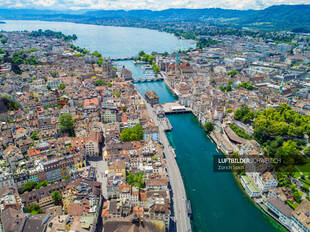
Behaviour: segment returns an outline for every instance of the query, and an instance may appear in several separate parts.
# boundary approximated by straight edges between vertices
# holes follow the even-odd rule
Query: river
[[[213,172],[213,162],[212,157],[216,152],[216,146],[206,136],[195,117],[191,114],[168,115],[168,117],[173,127],[172,132],[167,133],[168,138],[172,146],[176,149],[177,161],[184,180],[187,195],[191,202],[193,213],[192,227],[194,232],[203,232],[207,231],[216,232],[224,232],[228,231],[239,232],[270,232],[282,230],[280,226],[260,211],[248,198],[243,192],[234,179],[232,173],[217,173]],[[75,34],[79,37],[75,44],[93,51],[97,50],[107,57],[134,56],[141,50],[148,52],[156,51],[159,52],[170,52],[179,49],[186,49],[193,45],[192,41],[181,41],[172,35],[147,29],[112,27],[69,23],[32,21],[6,21],[6,24],[1,24],[0,29],[9,31],[26,30],[49,29],[62,32],[66,34]],[[163,82],[158,82],[134,84],[143,95],[149,89],[153,90],[160,96],[160,102],[168,102],[176,100],[176,99]],[[129,61],[119,62],[120,65],[124,65],[133,72],[134,78],[142,77],[143,73],[141,66],[135,65]]]

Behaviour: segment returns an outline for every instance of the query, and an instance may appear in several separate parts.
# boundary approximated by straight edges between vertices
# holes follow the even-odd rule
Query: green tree
[[[297,190],[293,192],[293,196],[295,200],[297,203],[301,203],[301,201],[302,193],[301,193]]]
[[[124,106],[122,106],[121,109],[124,113],[125,112],[127,111],[127,108]]]
[[[44,180],[40,182],[34,187],[37,189],[41,189],[39,188],[44,187],[48,185],[48,182],[45,180]]]
[[[256,127],[254,131],[254,136],[256,140],[257,141],[261,144],[265,143],[266,141],[270,139],[270,135],[268,131],[268,130],[263,127]]]
[[[236,110],[234,114],[234,119],[239,120],[237,121],[241,121],[247,124],[251,123],[255,116],[254,112],[251,110],[250,110],[248,106],[244,105],[242,106],[241,107],[241,108]]]
[[[237,70],[233,70],[229,72],[228,71],[228,76],[232,77],[232,78],[236,76],[239,72]]]
[[[288,165],[286,166],[292,165],[303,164],[306,162],[306,158],[298,149],[297,144],[295,141],[289,140],[285,142],[283,142],[282,146],[278,149],[277,150],[275,156],[281,158],[281,159],[284,165]]]
[[[122,142],[129,141],[138,141],[143,139],[143,136],[144,134],[142,126],[139,123],[132,128],[124,128],[121,133],[120,136],[121,136],[121,140]]]
[[[93,55],[97,57],[101,57],[102,56],[101,53],[97,52],[99,51],[95,51],[94,50]]]
[[[66,87],[67,86],[63,83],[61,83],[58,87],[59,90],[64,90]]]
[[[61,114],[58,120],[60,125],[59,124],[60,131],[64,133],[68,133],[70,136],[74,136],[74,121],[71,114],[69,113],[64,113],[62,114]]]
[[[232,108],[227,108],[226,111],[227,113],[231,113],[232,112]]]
[[[54,70],[51,72],[51,76],[55,78],[57,75],[58,77],[58,72]]]
[[[209,133],[212,131],[213,131],[214,127],[213,123],[211,122],[206,122],[204,125],[204,130]]]
[[[101,67],[103,64],[104,59],[103,58],[101,55],[98,59],[97,64]]]
[[[237,86],[239,87],[237,88],[241,88],[240,87],[244,88],[248,90],[253,90],[254,86],[253,88],[253,85],[247,82],[243,82]]]
[[[3,38],[2,40],[1,38],[1,43],[4,44],[6,44],[8,39],[7,38]]]
[[[51,90],[51,86],[49,85],[48,85],[45,87],[49,90]]]
[[[309,188],[310,186],[308,184],[304,184],[302,187],[302,190],[307,193],[309,192]]]
[[[144,179],[143,179],[144,177],[143,172],[140,172],[133,174],[131,171],[127,176],[126,180],[129,185],[141,188],[145,187],[144,186]]]
[[[239,137],[250,140],[253,139],[252,136],[251,136],[245,132],[245,131],[234,124],[230,124],[230,127]]]
[[[138,55],[140,56],[138,57],[143,57],[141,56],[145,55],[145,52],[142,50],[141,50]]]
[[[25,207],[25,211],[26,213],[30,213],[34,215],[38,214],[42,214],[43,212],[42,208],[41,210],[40,207],[40,206],[36,204],[33,204]]]
[[[27,59],[26,59],[25,63],[31,65],[38,65],[39,63],[39,62],[35,56],[31,56]]]
[[[152,65],[153,71],[156,73],[154,74],[158,74],[160,70],[159,66],[157,66],[153,61]]]
[[[19,65],[24,63],[25,61],[26,56],[23,51],[19,51],[21,52],[15,52],[13,53],[11,62],[14,64]]]
[[[210,47],[212,45],[217,45],[218,43],[218,41],[210,39],[211,38],[205,39],[207,38],[201,38],[197,41],[196,46],[197,48],[201,49],[206,47]]]
[[[15,101],[9,96],[5,94],[6,95],[1,96],[7,99],[8,101],[9,111],[11,111],[18,110],[19,108],[19,106],[16,101]]]
[[[103,86],[108,84],[104,81],[105,80],[100,79],[98,79],[94,81],[94,85],[97,86]]]
[[[62,196],[60,192],[58,191],[54,191],[53,193],[52,191],[51,197],[52,195],[52,199],[55,205],[61,205],[62,201]]]
[[[304,155],[306,155],[309,159],[310,155],[310,147],[306,147],[304,150]]]
[[[34,182],[28,182],[24,184],[22,188],[22,192],[24,192],[28,191],[28,192],[34,189],[36,185],[36,183]]]
[[[34,140],[39,140],[40,139],[38,133],[34,131],[31,133],[31,138]]]

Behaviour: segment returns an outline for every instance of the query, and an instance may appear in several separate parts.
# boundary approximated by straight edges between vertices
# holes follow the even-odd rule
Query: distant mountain
[[[111,25],[119,24],[124,26],[129,25],[135,25],[145,23],[185,22],[210,22],[225,25],[230,25],[240,27],[247,27],[256,29],[271,30],[289,30],[310,31],[310,5],[277,5],[261,10],[229,10],[216,8],[204,9],[169,9],[160,11],[142,10],[105,10],[77,11],[63,11],[24,9],[0,9],[0,19],[50,20],[59,21],[67,21],[85,23]]]

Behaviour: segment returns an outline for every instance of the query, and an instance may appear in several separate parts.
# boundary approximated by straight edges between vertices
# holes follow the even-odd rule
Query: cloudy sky
[[[285,4],[310,4],[310,0],[0,0],[0,8],[32,8],[45,9],[43,8],[64,10],[71,9],[75,10],[80,9],[145,9],[160,10],[170,8],[212,8],[241,9],[260,9],[268,7],[272,5]]]

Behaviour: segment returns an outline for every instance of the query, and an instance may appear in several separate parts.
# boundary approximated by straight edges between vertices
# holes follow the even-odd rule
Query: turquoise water
[[[156,92],[159,97],[159,101],[160,105],[162,103],[175,101],[177,98],[173,95],[172,94],[163,81],[157,81],[155,82],[138,83],[136,84],[135,85],[140,93],[143,94],[149,90],[154,90],[152,91]]]
[[[192,227],[195,232],[215,231],[224,232],[228,231],[239,232],[267,232],[276,231],[281,228],[280,226],[267,216],[262,213],[248,198],[242,191],[234,179],[232,173],[217,173],[213,172],[213,157],[216,153],[216,145],[206,136],[193,114],[175,114],[168,117],[173,127],[173,131],[166,133],[171,144],[176,150],[177,163],[181,171],[185,186],[187,195],[191,202],[193,213]]]
[[[93,51],[97,50],[104,55],[102,56],[111,57],[136,56],[140,50],[150,53],[153,51],[162,52],[171,52],[180,49],[187,49],[194,46],[195,42],[186,40],[180,40],[176,37],[170,34],[147,29],[123,27],[116,27],[95,25],[83,24],[79,24],[64,22],[28,21],[4,20],[7,24],[0,24],[0,30],[13,31],[20,31],[27,30],[29,31],[41,29],[45,30],[48,29],[56,31],[60,31],[66,34],[76,34],[78,38],[74,43],[79,46]]]
[[[138,83],[134,84],[137,88],[139,92],[143,95],[149,90],[153,90],[155,92],[159,95],[159,103],[162,103],[174,101],[177,99],[171,92],[167,87],[163,81],[158,81],[154,82],[150,82]],[[142,78],[143,78],[144,74],[143,72],[142,65],[140,64],[136,64],[136,65],[131,61],[120,61],[122,62],[115,62],[121,66],[125,66],[128,69],[132,71],[133,77],[133,79]]]
[[[188,198],[191,200],[193,212],[192,228],[194,232],[203,232],[207,231],[216,232],[224,232],[228,231],[237,232],[268,232],[277,231],[280,226],[262,213],[251,202],[238,186],[231,173],[214,173],[212,167],[213,162],[212,156],[216,151],[216,147],[205,135],[199,124],[192,114],[169,115],[168,117],[173,127],[173,131],[167,134],[172,146],[176,148],[177,161],[183,177]],[[9,31],[18,30],[27,30],[48,29],[60,31],[66,34],[77,34],[78,39],[75,43],[80,46],[87,48],[93,51],[97,50],[105,56],[115,57],[124,56],[135,56],[141,49],[147,52],[158,51],[156,52],[172,51],[179,49],[185,49],[194,44],[190,41],[181,41],[169,34],[145,29],[131,28],[109,27],[69,23],[53,22],[27,21],[7,21],[7,24],[0,24],[0,29]],[[162,81],[159,82],[145,83],[135,84],[139,91],[143,94],[150,89],[155,91],[160,96],[160,103],[174,101],[175,98]],[[134,78],[143,76],[143,72],[140,66],[136,66],[129,62],[122,62],[125,66],[133,72]]]

